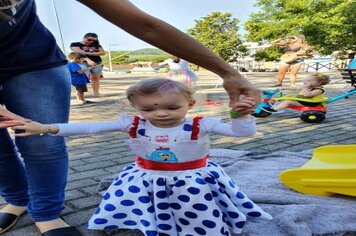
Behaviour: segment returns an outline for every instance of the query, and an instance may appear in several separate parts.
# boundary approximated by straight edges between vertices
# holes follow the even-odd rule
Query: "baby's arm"
[[[299,94],[303,95],[304,97],[311,98],[315,96],[323,93],[324,91],[325,90],[319,87],[313,87],[313,85],[309,82],[305,82],[301,91]]]
[[[317,89],[311,90],[310,88],[306,88],[301,91],[301,92],[305,98],[306,97],[311,98],[315,96],[323,93],[324,91],[321,89]]]
[[[57,124],[43,124],[33,121],[29,123],[24,122],[20,125],[11,128],[15,130],[25,131],[22,133],[16,133],[15,136],[18,137],[23,137],[32,135],[45,134],[49,134],[57,136],[83,135],[88,134],[94,134],[107,132],[120,131],[125,131],[129,128],[126,123],[120,120],[115,121],[111,121],[94,123],[73,123],[69,124],[65,123]]]
[[[206,118],[202,119],[201,126],[203,132],[218,134],[220,135],[234,137],[246,137],[254,135],[256,133],[257,129],[255,121],[255,118],[250,115],[249,114],[246,118],[234,119],[231,120],[231,124],[221,122],[216,119],[212,118]]]
[[[250,115],[254,111],[254,107],[255,103],[253,99],[248,97],[244,97],[237,102],[231,106],[232,109],[230,113],[231,117],[231,124],[223,123],[219,122],[216,119],[206,118],[202,120],[202,127],[205,131],[209,133],[213,133],[226,136],[239,137],[244,137],[251,136],[255,134],[257,129],[256,128],[255,118]]]

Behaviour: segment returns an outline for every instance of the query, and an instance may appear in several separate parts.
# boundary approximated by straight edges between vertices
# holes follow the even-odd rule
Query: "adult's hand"
[[[31,120],[24,118],[13,113],[9,111],[5,108],[2,106],[0,106],[0,128],[6,128],[22,124],[20,121],[25,122],[30,122]]]
[[[251,83],[245,78],[243,78],[239,73],[232,77],[225,77],[223,81],[223,86],[224,88],[227,92],[230,98],[230,107],[238,101],[239,101],[240,97],[248,97],[253,98],[255,103],[254,107],[255,107],[261,102],[262,98],[262,94],[260,90],[256,86]]]

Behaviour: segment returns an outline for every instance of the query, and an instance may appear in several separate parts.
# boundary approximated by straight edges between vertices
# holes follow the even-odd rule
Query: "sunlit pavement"
[[[326,118],[322,123],[311,124],[301,121],[299,117],[300,113],[292,110],[287,110],[283,113],[257,119],[258,132],[254,137],[239,139],[212,135],[212,147],[261,152],[292,151],[300,151],[326,145],[349,144],[356,143],[356,95],[348,99],[344,99],[329,105]],[[106,232],[87,230],[82,226],[89,218],[100,201],[100,197],[97,193],[98,184],[103,177],[112,175],[120,171],[122,167],[133,160],[124,141],[127,135],[116,132],[92,136],[76,137],[67,138],[67,142],[70,159],[70,165],[65,206],[63,217],[69,224],[76,226],[87,236],[114,235],[126,236],[133,235],[137,236],[142,234],[132,231],[122,231]],[[87,99],[96,102],[92,104],[79,105],[76,101],[73,89],[70,122],[91,122],[112,120],[117,119],[120,113],[134,114],[134,111],[127,102],[125,96],[125,89],[136,82],[151,77],[164,77],[166,74],[105,74],[102,81],[101,92],[106,96],[101,98],[94,98],[89,90]],[[221,81],[217,76],[205,71],[197,72],[200,79],[197,84],[198,90],[198,105],[189,113],[193,116],[218,116],[228,123],[228,98],[221,85]],[[23,236],[40,235],[28,216],[23,216],[14,229],[2,235],[6,236]],[[272,72],[246,73],[248,79],[262,89],[266,89],[275,82],[276,73]],[[346,82],[334,80],[332,84],[326,86],[328,98],[341,94]],[[205,97],[222,105],[203,105]],[[301,82],[306,73],[301,73],[297,81]],[[337,72],[330,72],[329,75],[337,75]],[[288,77],[284,84],[289,85]],[[350,85],[344,90],[351,90]]]

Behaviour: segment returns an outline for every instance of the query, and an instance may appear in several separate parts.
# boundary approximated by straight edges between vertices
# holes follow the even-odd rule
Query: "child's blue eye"
[[[172,110],[176,110],[180,108],[181,107],[170,107],[167,109]]]

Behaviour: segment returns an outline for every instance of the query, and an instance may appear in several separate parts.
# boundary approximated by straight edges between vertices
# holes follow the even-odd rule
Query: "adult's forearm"
[[[126,0],[103,0],[99,1],[93,0],[78,0],[87,6],[109,21],[121,28],[132,35],[171,54],[184,59],[199,66],[203,67],[215,73],[224,78],[235,77],[240,74],[235,70],[226,62],[203,45],[186,34],[172,26],[158,19],[143,12],[128,1]]]

